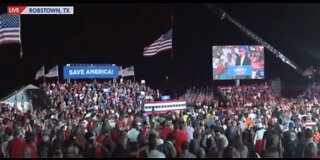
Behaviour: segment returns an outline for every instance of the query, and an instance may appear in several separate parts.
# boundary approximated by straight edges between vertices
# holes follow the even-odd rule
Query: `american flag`
[[[121,76],[123,77],[130,76],[134,76],[135,75],[134,72],[134,66],[130,66],[126,68],[121,70]]]
[[[59,77],[58,66],[57,64],[56,66],[49,70],[49,72],[44,76],[46,77],[50,77],[48,78],[55,77]]]
[[[144,52],[143,55],[146,56],[151,56],[155,55],[160,52],[163,51],[170,49],[172,49],[172,27],[167,33],[163,34],[154,42],[150,45],[144,48]]]
[[[43,66],[37,71],[35,79],[37,80],[40,76],[41,77],[45,76],[45,67]]]
[[[1,44],[10,43],[21,43],[20,32],[20,17],[19,15],[15,15],[4,14],[0,15],[0,46]]]

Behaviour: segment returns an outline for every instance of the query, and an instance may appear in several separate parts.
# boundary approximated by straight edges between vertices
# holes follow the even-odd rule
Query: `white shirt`
[[[9,156],[7,148],[8,142],[12,140],[14,137],[12,136],[10,136],[7,141],[6,141],[1,144],[2,153],[3,153],[5,158],[9,158]]]
[[[240,121],[239,127],[241,130],[242,131],[246,130],[248,127],[246,123],[242,121]]]
[[[194,128],[190,126],[187,126],[186,130],[188,134],[188,141],[190,142],[193,138]]]
[[[263,139],[264,133],[266,130],[265,129],[262,129],[258,130],[255,134],[253,142],[255,146],[256,142],[257,141]]]
[[[244,55],[242,58],[241,56],[240,64],[242,67],[245,57]]]
[[[134,129],[132,129],[127,133],[129,141],[133,142],[137,142],[137,139],[140,132],[137,130],[133,128]]]
[[[252,120],[253,120],[258,116],[254,113],[251,113],[247,116]]]
[[[220,135],[219,139],[220,139],[224,148],[226,148],[229,144],[227,137],[223,134],[219,133]]]
[[[164,154],[164,153],[161,152],[157,150],[153,150],[148,153],[148,158],[166,158]]]

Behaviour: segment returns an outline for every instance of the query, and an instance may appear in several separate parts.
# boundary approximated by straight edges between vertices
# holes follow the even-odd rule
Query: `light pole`
[[[169,77],[167,76],[165,77],[166,81],[165,85],[166,95],[167,95],[169,91],[169,83],[168,85]]]

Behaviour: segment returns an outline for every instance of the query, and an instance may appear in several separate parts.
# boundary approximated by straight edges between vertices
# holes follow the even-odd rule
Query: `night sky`
[[[58,63],[60,68],[60,79],[63,79],[62,66],[68,63],[114,63],[125,67],[135,65],[136,80],[145,79],[148,85],[154,88],[166,89],[171,88],[179,92],[190,86],[208,85],[225,83],[212,80],[212,45],[256,45],[257,43],[249,38],[231,23],[226,20],[222,20],[202,4],[61,4],[53,6],[74,5],[74,15],[22,15],[22,40],[24,57],[20,59],[20,45],[13,44],[0,46],[1,59],[0,68],[1,81],[0,86],[0,95],[4,95],[11,91],[29,83],[37,84],[42,81],[34,81],[36,71],[45,63],[46,71]],[[320,31],[320,4],[215,4],[225,10],[234,18],[277,49],[303,69],[313,65],[317,65],[320,60]],[[265,69],[266,81],[279,77],[285,89],[290,91],[306,84],[307,80],[277,58],[265,49]],[[176,15],[173,27],[173,46],[174,60],[170,57],[171,51],[163,52],[153,57],[146,58],[142,56],[143,48],[151,43],[172,26],[171,19],[172,14]],[[5,13],[7,5],[1,4],[0,13]],[[167,85],[165,79],[167,75],[169,79]],[[57,81],[54,78],[47,81]],[[21,4],[30,6],[35,4]],[[37,4],[42,6],[51,4]],[[232,85],[232,80],[227,82]],[[251,84],[254,81],[246,81]]]

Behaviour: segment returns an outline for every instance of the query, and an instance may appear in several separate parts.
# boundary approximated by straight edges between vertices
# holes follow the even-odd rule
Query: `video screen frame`
[[[264,45],[221,45],[219,46],[212,46],[212,56],[213,80],[226,80],[247,79],[265,79],[264,72],[265,64],[264,49]]]

